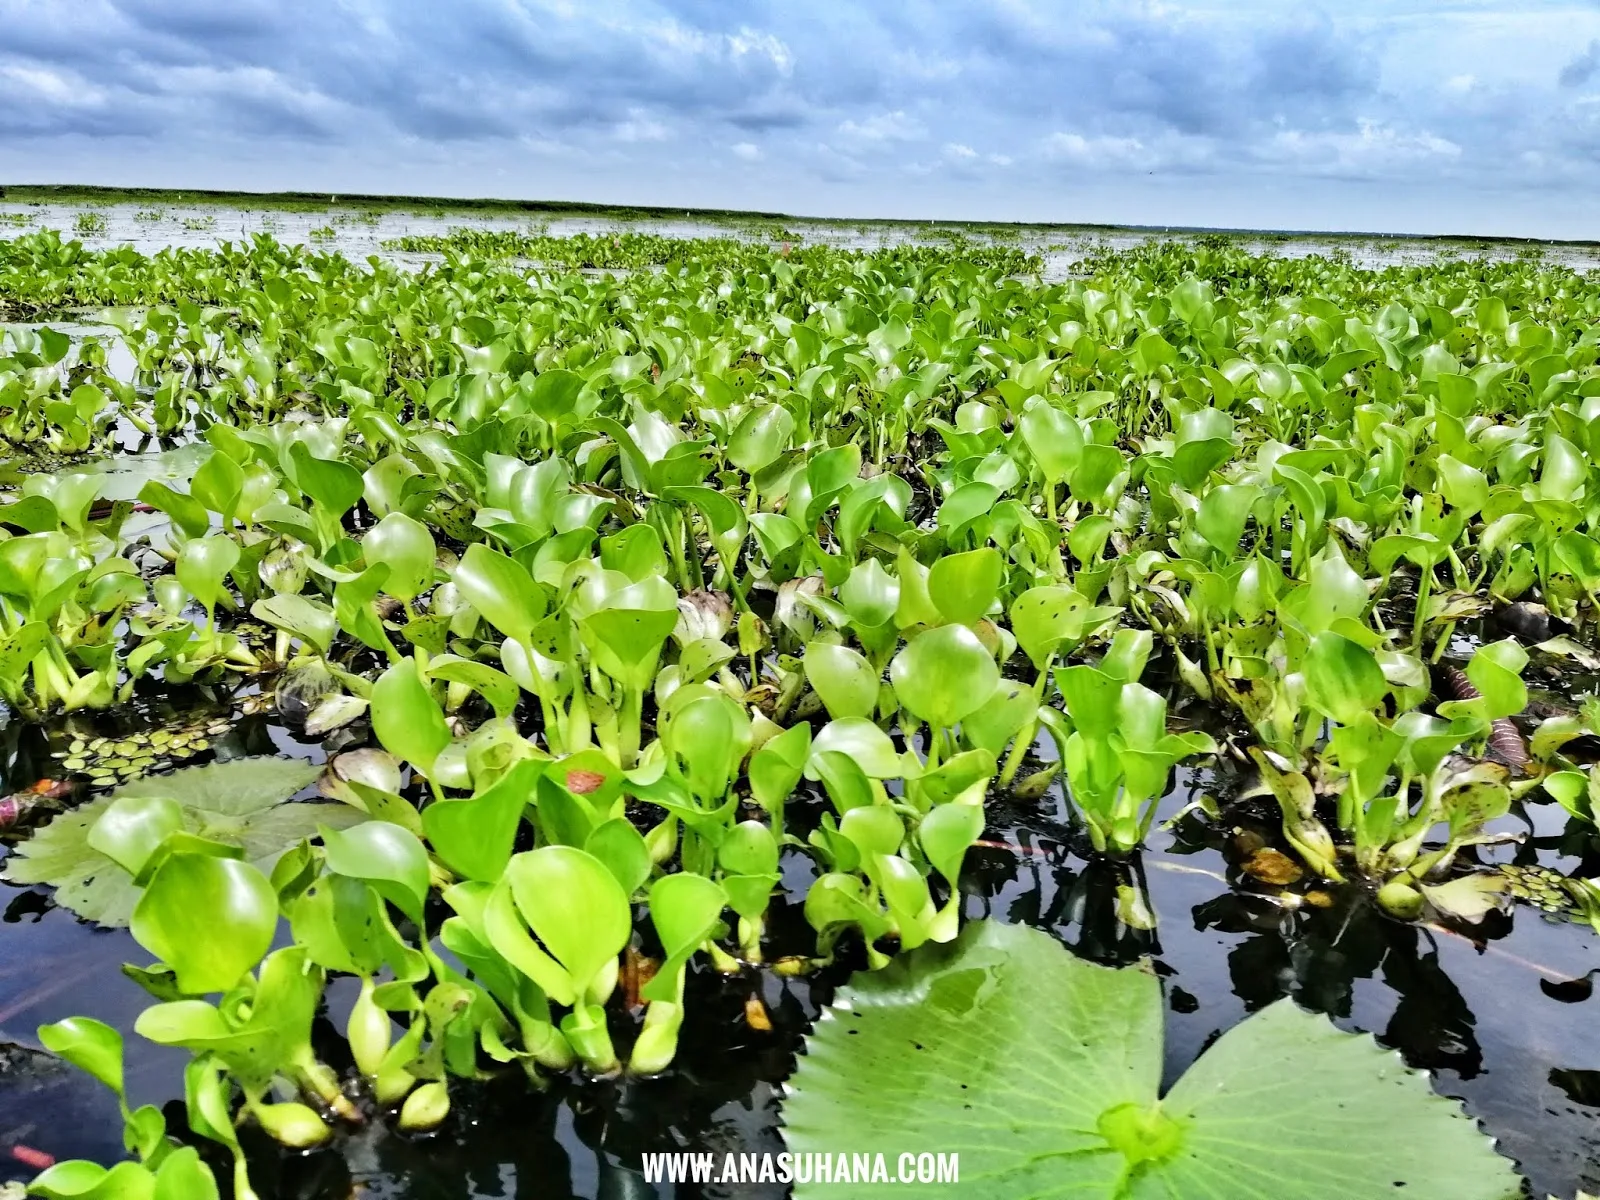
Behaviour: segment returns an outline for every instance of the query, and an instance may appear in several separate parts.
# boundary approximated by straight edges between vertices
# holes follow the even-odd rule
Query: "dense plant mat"
[[[1519,899],[1595,921],[1600,889],[1581,869],[1560,882],[1495,866],[1516,814],[1546,803],[1584,844],[1593,834],[1597,705],[1579,692],[1537,702],[1529,681],[1591,663],[1600,586],[1600,347],[1590,280],[1535,258],[1368,271],[1343,258],[1253,257],[1218,239],[1099,256],[1079,279],[1046,285],[1020,250],[986,243],[852,250],[751,240],[449,235],[442,262],[413,270],[254,239],[205,251],[95,251],[44,232],[0,243],[0,301],[34,315],[93,305],[93,328],[7,328],[0,343],[0,436],[13,453],[0,542],[0,696],[19,721],[132,710],[177,687],[268,705],[325,746],[324,803],[283,802],[311,777],[283,763],[244,786],[155,746],[205,752],[216,730],[67,740],[62,767],[91,791],[143,776],[42,826],[8,866],[11,879],[57,883],[63,903],[129,931],[154,960],[128,968],[155,998],[137,1032],[190,1053],[189,1128],[232,1154],[240,1195],[250,1187],[237,1125],[256,1123],[290,1146],[320,1145],[367,1106],[412,1131],[438,1127],[458,1080],[661,1074],[677,1060],[690,972],[802,974],[842,960],[877,968],[962,936],[964,867],[995,803],[1053,805],[1096,861],[1131,863],[1182,766],[1207,760],[1238,783],[1230,802],[1267,805],[1282,836],[1253,850],[1252,873],[1294,904],[1357,888],[1398,921],[1477,921]],[[1253,1019],[1200,1060],[1200,1077],[1288,1029],[1332,1070],[1353,1057],[1287,1008]],[[344,1030],[355,1073],[341,1080],[318,1055],[308,1032],[330,974],[355,977],[360,996]],[[190,1170],[154,1118],[128,1112],[131,1188]],[[107,1032],[50,1035],[115,1091]],[[1152,1087],[1112,1142],[1167,1146]],[[772,936],[768,910],[798,877],[807,937]],[[1153,921],[1129,870],[1116,909],[1129,929]],[[1179,1168],[1122,1173],[1110,1155],[1106,1187],[1140,1188]]]

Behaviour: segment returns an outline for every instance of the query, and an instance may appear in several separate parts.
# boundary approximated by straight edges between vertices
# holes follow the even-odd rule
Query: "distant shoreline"
[[[1231,237],[1302,238],[1336,241],[1400,241],[1431,244],[1514,245],[1557,247],[1600,247],[1600,239],[1546,239],[1529,237],[1303,229],[1261,229],[1234,227],[1128,225],[1082,222],[1012,222],[944,219],[815,217],[803,214],[748,210],[605,204],[562,200],[530,200],[288,191],[278,192],[17,183],[0,185],[0,203],[108,205],[118,203],[178,204],[287,211],[317,211],[335,208],[372,211],[516,213],[544,216],[576,215],[626,220],[655,220],[681,218],[728,224],[783,221],[835,226],[862,225],[910,229],[932,227],[982,233],[986,231],[1095,234],[1125,233],[1190,237],[1213,234]]]

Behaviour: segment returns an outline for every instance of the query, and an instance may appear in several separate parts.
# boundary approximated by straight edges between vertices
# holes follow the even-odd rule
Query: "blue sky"
[[[0,0],[0,181],[476,195],[768,209],[814,215],[931,217],[1600,237],[1600,1],[1298,4],[945,0],[911,4],[594,0]]]

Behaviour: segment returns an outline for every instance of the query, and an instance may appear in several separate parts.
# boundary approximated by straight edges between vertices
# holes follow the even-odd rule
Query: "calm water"
[[[1153,835],[1151,850],[1123,865],[1087,861],[1074,832],[1056,820],[1057,796],[1034,805],[1001,804],[987,837],[1005,848],[978,848],[968,858],[966,913],[1043,927],[1085,957],[1121,964],[1152,956],[1168,999],[1167,1077],[1174,1080],[1216,1035],[1286,993],[1351,1029],[1370,1031],[1418,1067],[1433,1070],[1438,1090],[1461,1099],[1529,1176],[1538,1196],[1600,1185],[1600,1050],[1591,1034],[1600,1005],[1578,981],[1600,964],[1600,943],[1589,928],[1552,922],[1525,908],[1469,934],[1386,919],[1356,887],[1332,891],[1330,906],[1290,908],[1229,865],[1238,839],[1272,831],[1266,811],[1231,805],[1218,825],[1192,814]],[[458,1103],[444,1130],[428,1139],[402,1138],[375,1121],[311,1156],[290,1156],[257,1142],[261,1195],[339,1200],[345,1197],[602,1197],[655,1195],[636,1173],[641,1153],[662,1150],[779,1151],[778,1096],[808,1023],[849,972],[844,964],[809,981],[754,975],[728,980],[702,968],[692,978],[679,1067],[659,1080],[557,1085],[541,1096],[516,1080],[456,1089]],[[81,1012],[128,1029],[148,998],[116,966],[147,959],[125,932],[92,929],[51,905],[44,889],[0,888],[0,1039],[30,1044],[36,1025]],[[62,1157],[116,1158],[120,1129],[111,1097],[84,1077],[47,1066],[0,1075],[0,1147],[20,1142]],[[181,1057],[129,1037],[129,1086],[135,1100],[163,1103],[181,1095]],[[320,759],[322,750],[263,716],[244,717],[215,750],[221,756],[278,751]],[[813,872],[809,859],[795,854],[784,864],[794,903],[774,902],[771,945],[781,952],[811,945],[797,904]],[[1115,918],[1117,884],[1142,881],[1158,923],[1153,932],[1130,929]],[[1169,818],[1203,792],[1226,798],[1237,781],[1181,770],[1162,811]],[[6,789],[48,769],[38,730],[12,738]],[[1514,852],[1523,860],[1571,867],[1549,831]],[[744,1000],[753,991],[763,998],[775,1028],[756,1033],[744,1022]],[[329,1016],[341,1027],[354,990],[343,980],[330,989]],[[327,1036],[321,1049],[335,1066],[346,1067],[338,1037]],[[0,1177],[27,1178],[27,1170],[0,1159]]]

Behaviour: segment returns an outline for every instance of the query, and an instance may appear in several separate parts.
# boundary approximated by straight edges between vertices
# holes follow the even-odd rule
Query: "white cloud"
[[[19,101],[34,98],[56,106],[71,107],[91,107],[104,103],[105,95],[101,90],[87,86],[82,81],[70,80],[58,71],[43,67],[24,65],[8,65],[0,68],[0,76],[20,86],[22,90]]]
[[[0,157],[11,177],[109,179],[165,184],[408,192],[436,190],[870,215],[1093,217],[1249,225],[1321,220],[1390,229],[1446,220],[1453,231],[1586,235],[1600,174],[1600,3],[1469,0],[1441,7],[1418,0],[1354,0],[1342,6],[1284,6],[1264,0],[951,0],[925,5],[728,5],[696,0],[460,0],[446,7],[415,0],[77,0],[0,0]],[[707,151],[727,164],[782,161],[785,172],[698,170]],[[914,168],[928,173],[916,189],[899,186]],[[1449,213],[1419,199],[1430,188]]]
[[[1057,131],[1044,140],[1044,152],[1052,158],[1079,166],[1093,168],[1142,167],[1155,161],[1144,143],[1137,138],[1105,136],[1086,137],[1079,133]]]
[[[1427,131],[1408,133],[1375,121],[1361,120],[1355,130],[1309,132],[1293,129],[1281,131],[1260,149],[1262,156],[1269,160],[1293,162],[1314,173],[1369,172],[1409,168],[1457,161],[1462,157],[1463,149],[1459,144]]]
[[[739,31],[727,38],[728,49],[735,60],[750,58],[765,58],[784,76],[792,73],[794,60],[791,52],[782,40],[769,33],[759,32],[743,26]]]
[[[643,110],[635,109],[630,110],[628,119],[617,123],[614,127],[614,135],[618,141],[625,143],[654,142],[662,142],[668,140],[671,134],[667,126],[647,116]]]
[[[849,138],[865,142],[883,142],[920,140],[926,136],[926,129],[920,121],[900,109],[867,117],[860,120],[848,119],[840,123],[837,128],[839,133]]]

